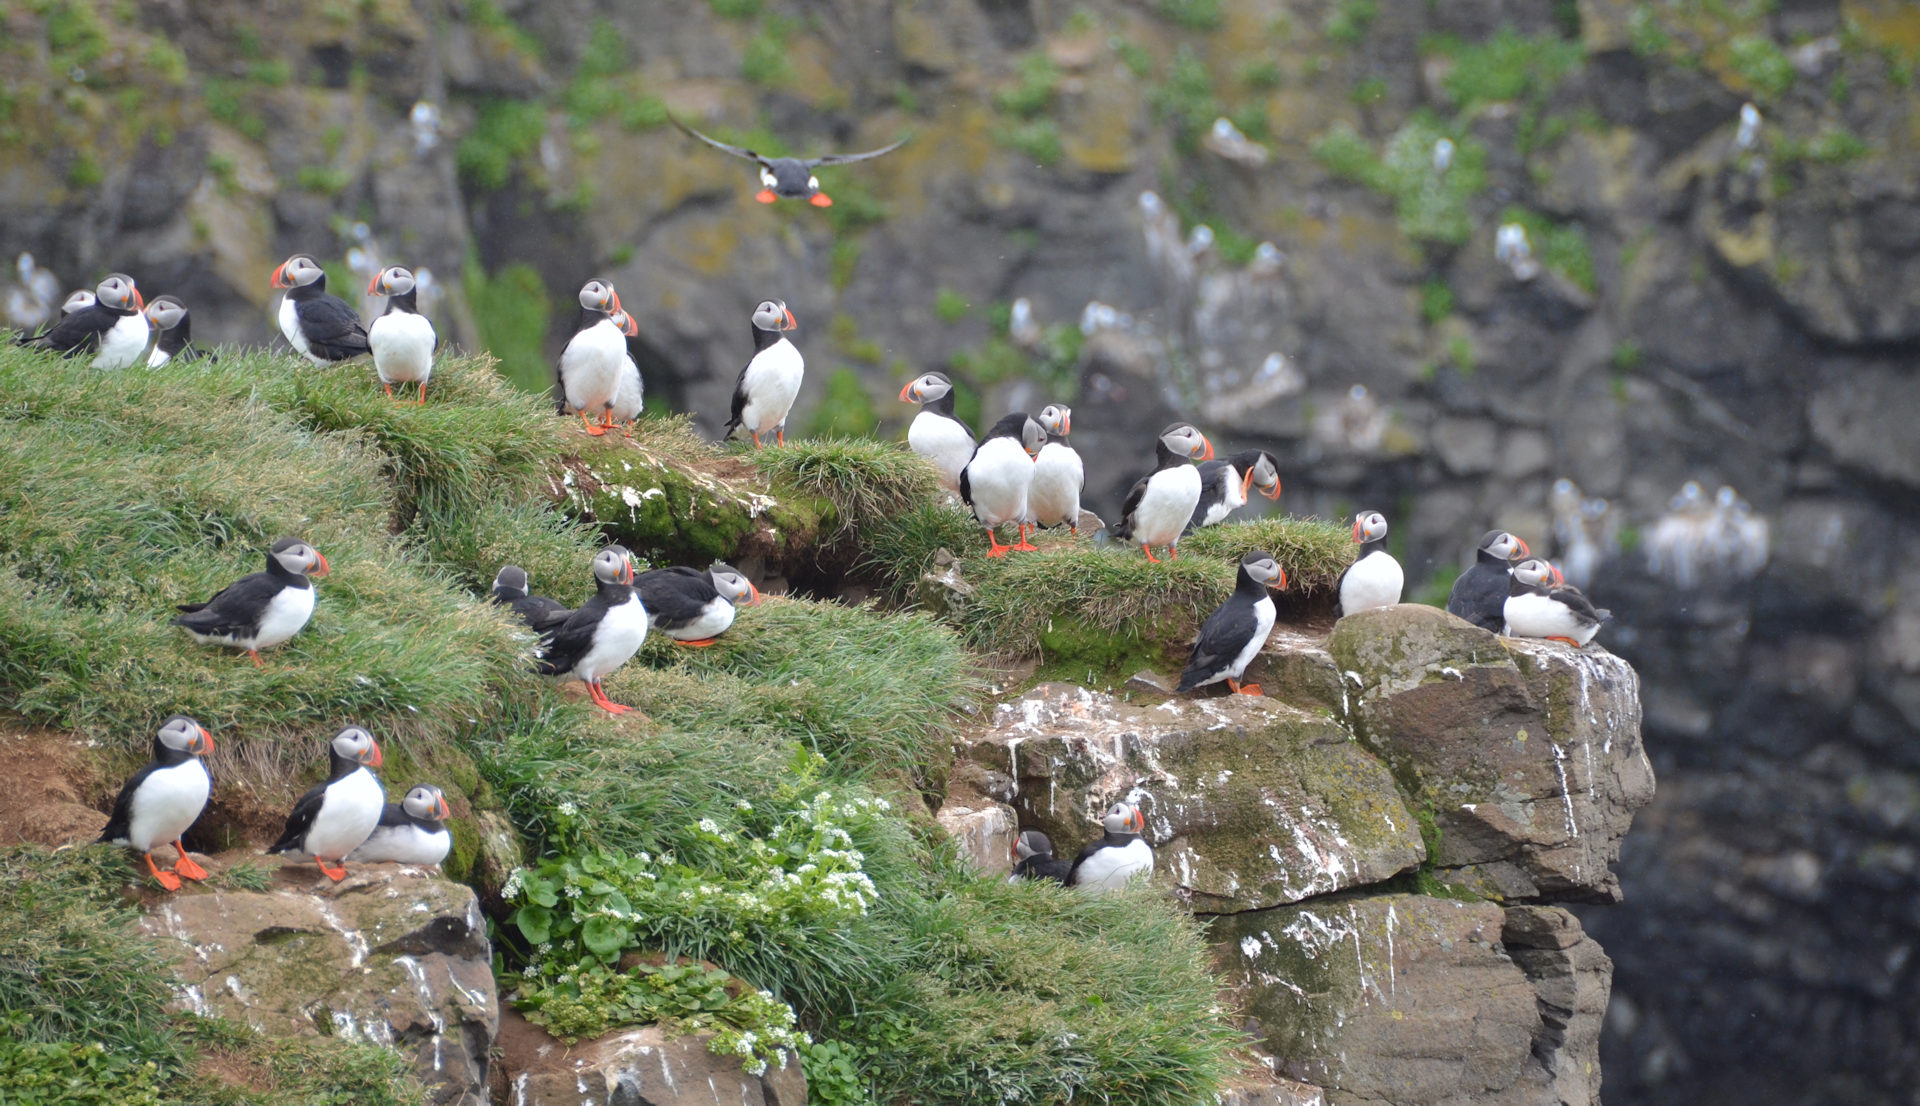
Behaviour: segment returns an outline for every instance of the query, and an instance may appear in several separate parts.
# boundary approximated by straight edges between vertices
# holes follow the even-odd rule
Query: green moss
[[[297,170],[294,182],[302,189],[326,195],[334,195],[344,190],[353,179],[350,170],[329,166],[307,166]]]
[[[1581,43],[1548,34],[1528,37],[1504,26],[1483,43],[1467,44],[1450,37],[1431,39],[1422,48],[1449,56],[1454,64],[1442,83],[1457,109],[1463,113],[1482,105],[1503,102],[1542,103],[1562,81],[1583,63],[1585,54]]]
[[[759,14],[762,8],[762,0],[708,0],[708,6],[717,15],[725,19],[744,20],[751,19]]]
[[[70,165],[66,175],[67,183],[76,188],[89,188],[100,184],[104,179],[104,171],[88,152],[82,151]]]
[[[1465,334],[1456,334],[1448,341],[1448,356],[1456,370],[1464,377],[1470,378],[1475,374],[1476,364],[1474,348],[1470,337]]]
[[[464,277],[465,289],[481,332],[481,342],[499,360],[501,374],[528,391],[545,391],[553,380],[544,347],[551,320],[551,297],[537,269],[522,263],[509,264],[489,276],[475,258],[469,260]]]
[[[1020,123],[1003,124],[994,129],[993,134],[996,142],[1029,158],[1037,165],[1044,167],[1056,165],[1064,155],[1058,124],[1050,119],[1038,119]]]
[[[1372,0],[1339,0],[1327,16],[1322,28],[1329,39],[1344,46],[1355,47],[1364,40],[1378,12],[1377,4]]]
[[[1154,67],[1153,56],[1146,48],[1134,41],[1122,38],[1115,41],[1114,48],[1117,56],[1127,70],[1137,79],[1145,79],[1152,74]]]
[[[1412,240],[1450,246],[1465,243],[1473,228],[1470,203],[1486,186],[1486,149],[1460,130],[1442,125],[1434,116],[1423,111],[1414,113],[1377,156],[1367,141],[1345,123],[1337,124],[1315,143],[1314,154],[1334,175],[1364,186],[1392,200],[1400,231]],[[1453,143],[1455,151],[1450,167],[1443,174],[1433,167],[1433,146],[1444,137]]]
[[[1435,278],[1422,283],[1420,290],[1420,301],[1422,318],[1430,325],[1436,324],[1450,315],[1454,309],[1455,299],[1451,288],[1444,279]]]
[[[970,306],[968,299],[959,292],[943,287],[937,292],[934,305],[934,313],[941,322],[951,324],[959,322],[967,316]]]
[[[768,88],[784,85],[792,78],[792,69],[788,57],[788,42],[797,28],[793,21],[775,16],[759,21],[759,32],[748,42],[743,53],[739,75],[749,83]]]
[[[1734,69],[1751,87],[1754,92],[1766,99],[1778,99],[1790,89],[1795,79],[1794,67],[1784,51],[1766,35],[1757,33],[1737,36],[1728,45],[1729,60]]]
[[[46,11],[45,36],[50,55],[50,68],[57,73],[93,65],[105,57],[110,47],[107,31],[93,4],[78,0],[63,0]]]
[[[1183,664],[1187,653],[1174,642],[1164,641],[1149,643],[1132,627],[1117,631],[1090,625],[1077,617],[1063,617],[1050,620],[1036,635],[1039,664],[1034,675],[1036,681],[1057,680],[1090,687],[1111,686],[1142,670],[1173,671]]]
[[[857,268],[864,244],[863,238],[854,236],[836,236],[830,251],[829,262],[830,283],[836,291],[843,291],[850,285]]]
[[[156,37],[148,44],[144,58],[147,68],[165,83],[176,86],[184,84],[189,73],[186,55],[168,40]]]
[[[481,104],[473,130],[461,140],[456,150],[456,162],[463,181],[481,190],[497,190],[504,187],[516,162],[532,154],[546,133],[547,121],[545,108],[539,102],[508,99],[490,99]]]
[[[1019,80],[1016,85],[994,93],[994,102],[1000,110],[1019,119],[1031,119],[1046,111],[1052,104],[1056,95],[1060,78],[1057,68],[1043,50],[1023,56],[1018,63]]]
[[[1356,84],[1348,97],[1359,106],[1368,106],[1385,100],[1389,90],[1384,79],[1377,77],[1369,77]]]
[[[1644,359],[1643,351],[1639,344],[1631,339],[1625,339],[1616,344],[1609,360],[1614,368],[1624,372],[1630,372],[1640,367]]]
[[[231,126],[245,136],[256,141],[264,140],[267,132],[265,120],[249,106],[249,91],[238,81],[209,76],[204,83],[202,95],[210,114],[216,119]]]
[[[1559,273],[1590,294],[1597,293],[1597,276],[1585,230],[1579,223],[1557,223],[1538,213],[1522,208],[1510,206],[1501,212],[1501,223],[1517,223],[1525,228],[1536,255],[1550,269]]]
[[[1157,116],[1175,127],[1175,145],[1182,153],[1190,156],[1198,150],[1200,140],[1215,119],[1224,113],[1223,106],[1216,93],[1211,72],[1202,58],[1188,47],[1182,46],[1169,64],[1165,81],[1150,92],[1149,100]]]
[[[1281,84],[1283,76],[1279,63],[1271,59],[1263,58],[1244,63],[1238,73],[1239,82],[1250,91],[1269,91],[1276,88]]]
[[[1219,28],[1224,22],[1221,0],[1156,0],[1154,11],[1161,17],[1179,26],[1192,30],[1208,31]]]

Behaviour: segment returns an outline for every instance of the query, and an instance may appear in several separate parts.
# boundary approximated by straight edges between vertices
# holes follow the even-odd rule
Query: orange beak
[[[809,199],[809,203],[817,207],[824,208],[832,206],[833,202],[825,193],[816,193]]]
[[[1247,498],[1251,488],[1253,477],[1253,472],[1250,468],[1243,478],[1242,487],[1242,500]]]
[[[1211,442],[1202,435],[1200,440],[1204,451],[1194,459],[1201,461],[1209,461],[1214,459],[1214,450]]]
[[[382,754],[377,742],[370,742],[370,749],[361,759],[361,763],[370,767],[377,768],[382,765]]]
[[[131,290],[133,293],[136,310],[144,311],[145,303],[142,295],[135,285]]]
[[[370,282],[367,291],[367,295],[384,295],[383,286],[384,273],[377,274]]]
[[[910,382],[904,385],[899,395],[899,399],[904,402],[918,402],[919,398],[916,388],[916,382]]]
[[[285,264],[284,262],[274,270],[270,280],[270,286],[274,288],[283,288],[288,286],[284,283],[284,276]]]
[[[1549,564],[1553,580],[1555,586],[1564,586],[1565,582],[1561,570],[1556,566]]]
[[[1061,432],[1064,437],[1070,435],[1071,429],[1071,417],[1068,415],[1062,419]]]
[[[797,321],[791,311],[792,310],[782,307],[785,314],[786,323],[783,330],[792,330],[797,328]]]
[[[315,549],[315,556],[318,562],[317,566],[314,570],[310,571],[309,575],[319,577],[325,577],[330,571],[330,566],[323,554]]]
[[[637,321],[630,315],[622,312],[626,322],[622,329],[625,334],[629,336],[637,336],[638,332],[638,328]]]
[[[1519,546],[1523,558],[1531,557],[1530,548],[1524,540],[1515,535],[1515,539]]]
[[[451,815],[450,806],[442,796],[437,801],[435,812],[437,820],[445,820],[450,819]]]
[[[209,755],[214,751],[215,745],[209,733],[202,727],[197,727],[198,735],[190,751],[198,755]]]
[[[1277,581],[1273,586],[1275,590],[1286,590],[1288,584],[1288,580],[1283,568]]]
[[[624,584],[631,584],[634,579],[634,571],[631,559],[623,562],[621,574],[621,582]]]
[[[1261,494],[1270,499],[1276,501],[1282,493],[1282,483],[1277,476],[1271,490],[1262,490]]]
[[[1143,833],[1145,828],[1144,818],[1143,814],[1136,809],[1130,814],[1129,825],[1135,833]]]
[[[1352,537],[1355,542],[1363,542],[1364,540],[1362,532],[1362,528],[1360,520],[1356,517],[1352,530]]]
[[[770,204],[776,202],[778,198],[777,194],[770,190],[764,189],[755,195],[755,199],[760,203],[765,204]]]
[[[619,296],[616,290],[610,293],[610,307],[607,309],[609,314],[624,310]]]
[[[761,594],[757,588],[749,580],[750,596],[746,605],[750,606],[755,605],[761,600]]]

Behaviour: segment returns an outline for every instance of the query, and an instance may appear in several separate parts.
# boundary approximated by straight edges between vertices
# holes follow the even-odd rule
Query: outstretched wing
[[[679,129],[691,136],[721,151],[737,157],[752,160],[770,168],[770,162],[764,157],[749,149],[735,146],[721,142],[694,129],[670,114],[669,118]]]
[[[905,144],[910,139],[904,138],[883,148],[865,152],[849,154],[832,154],[804,160],[809,167],[825,164],[840,164],[877,158],[893,151]]]

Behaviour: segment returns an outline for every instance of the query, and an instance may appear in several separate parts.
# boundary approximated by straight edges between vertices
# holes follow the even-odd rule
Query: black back
[[[146,779],[156,771],[177,766],[195,757],[192,752],[170,748],[157,737],[153,738],[151,759],[124,784],[115,802],[110,819],[97,841],[101,843],[111,843],[126,839],[130,832],[131,806],[135,794]]]
[[[1510,579],[1508,563],[1481,550],[1475,562],[1452,585],[1446,610],[1484,629],[1499,633],[1504,624],[1504,603],[1509,593]]]
[[[204,603],[179,605],[178,609],[184,613],[171,622],[204,634],[226,634],[247,632],[257,628],[269,602],[284,588],[307,588],[312,586],[306,575],[286,570],[270,552],[266,571],[246,576],[218,592]]]
[[[496,587],[491,594],[495,603],[509,606],[529,627],[537,631],[543,631],[556,625],[572,613],[571,609],[548,597],[528,594],[504,587]]]
[[[1119,520],[1108,528],[1110,536],[1117,539],[1128,539],[1132,534],[1134,512],[1138,507],[1153,476],[1165,470],[1189,463],[1189,459],[1173,451],[1161,437],[1156,437],[1156,466],[1154,470],[1134,483],[1124,499]],[[1203,475],[1202,500],[1207,495]]]
[[[330,771],[327,778],[304,793],[291,811],[282,835],[267,851],[273,853],[302,850],[305,838],[323,804],[327,787],[362,767],[357,761],[340,755],[329,742]]]
[[[377,827],[391,827],[416,826],[430,833],[437,833],[444,829],[444,823],[437,819],[415,817],[407,811],[401,803],[387,803],[384,807]]]
[[[183,310],[180,320],[174,327],[159,331],[156,341],[156,349],[168,355],[172,360],[191,361],[206,355],[198,349],[190,346],[190,315]]]
[[[1073,866],[1065,860],[1050,853],[1035,855],[1019,861],[1013,866],[1012,877],[1020,879],[1049,879],[1066,885]]]
[[[339,361],[370,352],[367,334],[356,310],[345,301],[326,292],[324,275],[311,283],[290,288],[286,294],[295,304],[295,312],[299,327],[313,353],[329,361]]]
[[[97,352],[102,339],[120,320],[133,314],[131,310],[119,310],[96,303],[62,318],[50,328],[32,338],[23,340],[21,344],[60,352],[70,357]]]
[[[633,583],[648,613],[651,624],[666,629],[678,629],[688,625],[701,616],[707,604],[720,596],[710,572],[685,566],[676,566],[642,572]]]
[[[1177,689],[1181,692],[1190,691],[1226,669],[1258,630],[1255,607],[1258,602],[1269,599],[1267,586],[1253,579],[1243,563],[1238,570],[1235,591],[1205,621],[1196,640]]]
[[[609,609],[626,602],[634,592],[632,585],[597,580],[597,592],[561,622],[548,628],[546,643],[535,669],[544,675],[559,675],[568,672],[591,649],[598,625]]]

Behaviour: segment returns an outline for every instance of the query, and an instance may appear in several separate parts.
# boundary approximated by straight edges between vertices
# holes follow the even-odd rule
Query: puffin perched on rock
[[[1064,524],[1077,536],[1081,492],[1084,487],[1084,466],[1081,457],[1068,442],[1071,425],[1071,409],[1063,405],[1047,405],[1039,414],[1037,421],[1049,437],[1035,457],[1031,484],[1028,497],[1028,521],[1047,528]]]
[[[1140,544],[1149,561],[1158,562],[1151,547],[1166,546],[1169,560],[1177,559],[1177,542],[1192,517],[1201,496],[1202,480],[1198,469],[1188,462],[1212,460],[1214,454],[1211,444],[1199,431],[1187,423],[1175,423],[1163,430],[1156,441],[1157,466],[1153,472],[1136,482],[1125,497],[1119,521],[1109,529],[1112,537]]]
[[[166,720],[153,738],[151,761],[128,780],[117,797],[112,814],[98,842],[132,847],[142,853],[151,874],[169,892],[181,888],[181,879],[204,880],[209,874],[191,859],[180,838],[202,813],[210,794],[211,780],[202,758],[213,752],[214,744],[206,730],[186,715],[174,715]],[[156,847],[170,843],[176,848],[177,860],[173,870],[159,870],[151,854]]]
[[[1261,695],[1259,685],[1242,685],[1238,682],[1250,662],[1265,644],[1278,615],[1269,589],[1285,589],[1286,574],[1271,556],[1260,550],[1244,555],[1238,568],[1235,592],[1208,617],[1201,629],[1177,689],[1186,692],[1224,680],[1232,692],[1249,695]]]
[[[1529,558],[1513,567],[1509,584],[1509,595],[1502,606],[1507,636],[1555,640],[1583,648],[1593,640],[1602,624],[1612,618],[1610,610],[1596,609],[1579,588],[1565,584],[1557,569],[1544,560]]]
[[[756,448],[761,447],[761,435],[774,432],[778,444],[784,445],[784,425],[804,378],[804,359],[784,333],[797,328],[797,322],[783,301],[766,300],[757,305],[751,317],[755,352],[737,378],[729,419],[721,435],[722,442],[743,426],[750,434]]]
[[[438,346],[438,336],[431,322],[418,311],[416,278],[410,269],[393,265],[376,274],[369,285],[368,295],[388,297],[387,309],[367,328],[367,337],[377,375],[389,398],[393,395],[392,384],[417,383],[419,390],[417,403],[424,404],[424,395],[432,370],[432,360]]]
[[[369,836],[344,859],[359,862],[393,862],[422,865],[439,865],[450,852],[451,836],[445,824],[452,814],[440,787],[422,782],[410,789],[400,804],[386,803],[377,824]]]
[[[666,634],[677,645],[702,647],[710,645],[733,624],[736,607],[755,605],[761,597],[757,589],[742,573],[723,562],[715,562],[707,571],[681,566],[653,570],[640,574],[633,583],[649,615],[651,628]]]
[[[962,501],[971,508],[977,520],[987,528],[990,541],[989,557],[1002,557],[1012,550],[1030,551],[1036,549],[1026,540],[1028,499],[1034,467],[1033,458],[1045,441],[1046,433],[1031,416],[1016,411],[1002,418],[988,432],[961,473],[959,490]],[[1011,546],[1000,545],[995,532],[998,525],[1013,521],[1019,528],[1019,542]]]
[[[257,666],[263,666],[258,651],[276,646],[292,638],[308,621],[315,605],[315,591],[308,577],[324,577],[331,569],[323,555],[302,540],[289,537],[276,540],[267,555],[266,571],[245,576],[202,603],[179,605],[180,614],[171,623],[184,627],[200,644],[233,646],[247,651]]]
[[[1362,511],[1355,515],[1352,534],[1359,548],[1356,560],[1343,572],[1338,584],[1338,613],[1342,616],[1373,608],[1399,604],[1404,583],[1403,569],[1384,546],[1389,524],[1379,511]]]
[[[1273,456],[1262,450],[1245,450],[1220,460],[1207,461],[1199,465],[1203,491],[1189,522],[1189,530],[1219,524],[1232,512],[1249,502],[1249,494],[1255,489],[1270,500],[1277,500],[1281,492],[1281,483]]]
[[[1052,843],[1046,834],[1039,830],[1026,830],[1019,834],[1011,849],[1013,864],[1010,879],[1052,880],[1065,885],[1072,870],[1072,864],[1054,856]]]
[[[542,632],[564,621],[573,612],[563,604],[551,598],[529,594],[530,582],[525,569],[509,564],[500,569],[493,583],[491,594],[493,602],[510,607],[531,629]]]
[[[1530,549],[1523,540],[1503,530],[1492,530],[1484,534],[1477,547],[1475,563],[1454,581],[1446,607],[1447,611],[1497,634],[1505,623],[1504,606],[1510,592],[1510,570],[1515,559],[1530,557]]]
[[[620,299],[609,282],[595,278],[585,283],[576,297],[582,311],[576,331],[567,344],[556,367],[555,385],[558,413],[578,412],[589,436],[603,436],[613,423],[612,409],[628,356],[626,338],[638,329],[628,316],[625,329],[612,317],[621,311]],[[589,417],[596,412],[601,418],[597,425]]]
[[[191,344],[189,311],[179,299],[170,295],[161,295],[146,305],[145,311],[150,325],[157,334],[154,345],[147,358],[146,367],[156,368],[171,361],[190,362],[207,355]]]
[[[310,255],[296,254],[275,269],[270,280],[271,287],[286,290],[277,312],[277,320],[282,333],[297,352],[317,365],[346,360],[370,352],[368,335],[356,310],[343,300],[326,292],[326,273]]]
[[[385,794],[379,779],[369,770],[381,766],[382,753],[371,733],[358,725],[348,725],[329,742],[329,776],[302,795],[290,813],[281,836],[267,852],[312,855],[322,872],[336,883],[346,877],[343,860],[368,839],[380,822],[385,806]]]
[[[692,137],[730,155],[757,162],[760,167],[761,190],[754,199],[766,205],[783,198],[802,199],[817,207],[830,207],[833,201],[821,190],[812,169],[823,164],[841,164],[876,158],[891,152],[904,144],[906,138],[880,149],[854,154],[830,154],[807,159],[763,156],[749,149],[733,146],[714,139],[670,116],[677,127]]]
[[[1095,894],[1122,888],[1133,879],[1151,873],[1154,861],[1153,852],[1142,836],[1145,828],[1144,818],[1136,806],[1124,801],[1113,804],[1103,816],[1104,836],[1084,848],[1073,863],[1067,882],[1071,886]]]
[[[944,373],[928,372],[905,385],[900,394],[901,401],[918,403],[922,407],[908,428],[908,442],[913,451],[930,460],[938,472],[941,486],[951,493],[958,494],[961,475],[974,453],[976,442],[972,433],[954,413],[954,385]]]
[[[96,286],[93,303],[66,314],[51,327],[20,344],[55,351],[69,357],[94,354],[91,367],[101,369],[121,369],[135,364],[147,348],[150,326],[144,311],[145,303],[132,277],[114,272]],[[79,292],[66,301],[70,304],[77,302]]]
[[[633,708],[610,701],[601,683],[636,653],[645,640],[649,624],[648,612],[632,583],[635,576],[630,553],[623,547],[613,544],[596,555],[591,566],[597,585],[596,593],[561,622],[546,629],[546,640],[537,669],[541,674],[584,682],[594,703],[612,714],[624,714]]]

